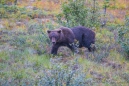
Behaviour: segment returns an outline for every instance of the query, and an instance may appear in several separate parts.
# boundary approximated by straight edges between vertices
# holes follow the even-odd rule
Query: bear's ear
[[[47,29],[47,33],[50,33],[52,31],[48,30]]]
[[[56,31],[59,33],[61,33],[61,30]]]

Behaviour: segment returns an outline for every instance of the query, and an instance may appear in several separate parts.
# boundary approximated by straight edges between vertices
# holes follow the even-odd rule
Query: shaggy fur
[[[72,50],[73,51],[74,51],[74,47],[70,45],[73,43],[74,43],[75,39],[78,41],[79,41],[79,48],[84,47],[88,48],[89,52],[90,51],[92,50],[91,45],[91,44],[95,44],[95,33],[91,30],[85,27],[81,26],[79,26],[75,27],[71,28],[71,29],[66,27],[62,27],[56,30],[50,30],[46,31],[48,32],[48,35],[50,39],[53,44],[51,52],[51,54],[55,54],[56,56],[59,47],[62,46],[66,46]]]

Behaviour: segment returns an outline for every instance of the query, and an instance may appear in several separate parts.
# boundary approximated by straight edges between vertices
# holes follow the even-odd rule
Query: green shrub
[[[0,0],[0,4],[4,4],[2,5],[9,4],[15,4],[16,5],[17,4],[17,0]]]
[[[18,7],[15,5],[10,5],[12,6],[5,5],[4,8],[5,8],[7,12],[12,13],[16,13],[18,11]]]
[[[44,77],[41,77],[38,81],[38,85],[47,86],[85,86],[90,85],[88,86],[92,85],[93,80],[91,79],[93,78],[86,78],[86,73],[82,71],[81,67],[76,69],[73,65],[69,65],[69,67],[65,68],[63,68],[61,64],[55,64],[53,65],[51,70],[45,70],[43,76]],[[77,64],[76,65],[77,67]]]
[[[0,18],[7,18],[11,17],[11,14],[17,13],[18,11],[18,7],[14,5],[8,6],[9,5],[4,5],[0,4]],[[10,15],[8,15],[9,13]]]
[[[8,0],[0,0],[0,4],[5,4],[7,1]]]
[[[58,16],[57,14],[58,22],[60,23],[64,26],[71,27],[80,25],[90,27],[96,27],[100,25],[99,18],[98,10],[99,8],[98,9],[97,5],[98,7],[97,2],[94,4],[92,4],[92,1],[88,1],[91,3],[91,6],[86,7],[86,3],[85,0],[80,0],[82,1],[78,0],[69,0],[69,1],[62,4],[62,14],[61,12]],[[92,5],[94,5],[97,7],[92,7]]]
[[[129,58],[129,16],[126,16],[125,21],[125,25],[120,27],[118,33],[118,38],[119,36],[118,40],[122,48],[125,52],[125,53]]]
[[[24,36],[17,36],[13,38],[10,42],[10,43],[12,46],[16,46],[18,48],[22,48],[27,46],[26,43],[26,39],[28,39]]]
[[[26,11],[26,13],[29,17],[33,19],[34,18],[41,18],[45,16],[46,16],[47,13],[46,12],[41,10],[42,9],[39,9],[31,11]]]
[[[6,12],[4,8],[0,8],[0,18],[5,17]]]

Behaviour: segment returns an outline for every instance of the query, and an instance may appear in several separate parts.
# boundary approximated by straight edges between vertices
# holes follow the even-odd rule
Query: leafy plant
[[[8,6],[9,5],[4,5],[0,4],[0,18],[7,18],[11,16],[7,14],[11,14],[19,12],[18,11],[18,7],[14,5]]]
[[[61,64],[56,65],[58,64],[54,65],[53,65],[51,70],[44,70],[44,74],[43,77],[41,77],[38,81],[38,85],[49,86],[79,86],[92,85],[92,79],[90,79],[86,78],[86,73],[85,73],[80,69],[82,68],[77,69],[71,68],[72,65],[68,66],[70,67],[65,68],[63,68]]]
[[[65,26],[70,27],[76,26],[80,25],[90,27],[95,27],[101,24],[99,24],[99,20],[98,7],[97,2],[94,2],[94,6],[93,8],[91,3],[91,7],[86,7],[85,3],[86,4],[85,0],[80,0],[82,1],[78,0],[69,0],[69,1],[62,4],[62,14],[61,12],[58,16],[57,14],[58,22]]]
[[[2,5],[9,3],[14,3],[16,5],[17,4],[17,0],[0,0],[0,4],[4,4]]]
[[[125,25],[120,27],[118,32],[118,36],[119,36],[118,40],[121,46],[125,52],[125,53],[129,58],[129,16],[126,16],[125,21]]]
[[[0,0],[0,4],[5,4],[7,0]]]
[[[0,18],[5,17],[6,12],[4,8],[0,8]]]

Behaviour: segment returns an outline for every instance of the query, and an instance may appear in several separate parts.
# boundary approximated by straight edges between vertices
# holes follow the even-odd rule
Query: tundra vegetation
[[[61,86],[119,86],[128,86],[129,82],[129,21],[129,0],[0,0],[0,86]],[[88,52],[88,50],[84,48],[77,49],[80,52],[73,54],[69,49],[65,47],[61,47],[59,50],[59,55],[55,56],[50,55],[51,44],[49,39],[47,35],[47,30],[52,30],[60,27],[61,26],[71,27],[76,26],[81,25],[90,28],[95,31],[96,35],[96,52]]]

